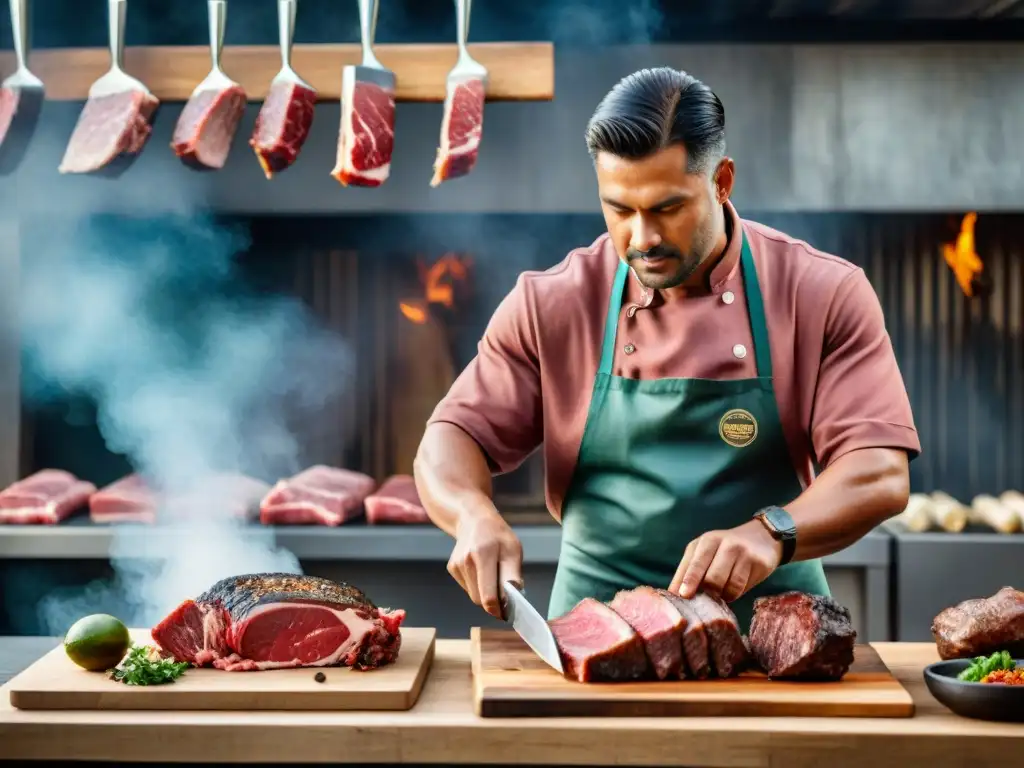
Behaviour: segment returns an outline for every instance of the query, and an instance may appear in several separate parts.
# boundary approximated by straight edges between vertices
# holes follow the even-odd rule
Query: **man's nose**
[[[660,235],[650,221],[646,219],[642,215],[638,214],[634,218],[630,243],[631,248],[642,252],[646,252],[659,245],[662,241]]]

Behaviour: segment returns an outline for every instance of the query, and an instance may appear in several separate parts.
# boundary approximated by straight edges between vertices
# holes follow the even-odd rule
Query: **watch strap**
[[[779,565],[785,565],[791,562],[796,550],[796,531],[795,524],[788,512],[781,507],[773,506],[758,511],[755,515],[775,539],[781,543],[782,549]]]
[[[795,553],[796,547],[796,540],[795,536],[789,536],[780,538],[782,546],[782,552],[779,564],[780,566],[788,564],[792,559]]]

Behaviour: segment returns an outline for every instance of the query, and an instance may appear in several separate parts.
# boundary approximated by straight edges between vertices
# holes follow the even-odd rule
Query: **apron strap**
[[[615,276],[609,303],[602,346],[602,352],[598,374],[611,375],[614,356],[618,324],[625,284],[629,271],[628,265],[620,260]]]
[[[742,248],[740,260],[747,306],[755,352],[755,358],[758,378],[772,379],[773,374],[768,334],[762,294],[751,249],[741,225]]]
[[[757,375],[761,378],[771,379],[773,375],[768,334],[762,294],[750,245],[741,224],[740,231],[742,241],[740,261],[744,285],[744,290],[754,346]],[[620,260],[615,275],[607,312],[598,374],[611,375],[617,334],[617,330],[626,280],[630,270],[627,264]]]

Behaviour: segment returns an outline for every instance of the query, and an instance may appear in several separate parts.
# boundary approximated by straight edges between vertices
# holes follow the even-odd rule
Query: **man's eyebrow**
[[[602,202],[612,207],[626,209],[630,208],[625,204],[608,197],[601,197]]]
[[[676,205],[691,199],[692,196],[687,194],[677,194],[663,200],[652,206],[649,210],[656,211]]]
[[[664,199],[647,209],[656,212],[666,208],[674,206],[692,199],[692,195],[685,193],[681,193]],[[612,198],[606,197],[601,197],[602,202],[612,207],[621,209],[630,210],[631,206],[627,205]]]

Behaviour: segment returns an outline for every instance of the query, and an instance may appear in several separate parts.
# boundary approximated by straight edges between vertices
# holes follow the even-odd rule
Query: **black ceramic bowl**
[[[976,719],[995,721],[1024,722],[1024,686],[967,682],[956,679],[958,674],[972,663],[970,659],[957,659],[934,663],[924,668],[924,678],[928,689],[937,700],[958,715]],[[1017,667],[1024,666],[1024,661],[1016,660]]]

